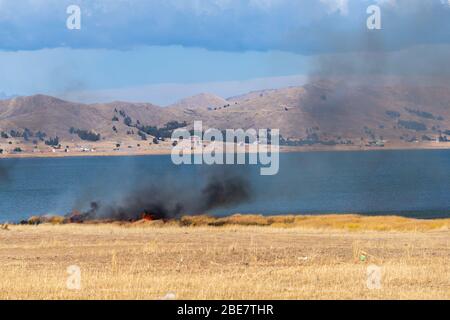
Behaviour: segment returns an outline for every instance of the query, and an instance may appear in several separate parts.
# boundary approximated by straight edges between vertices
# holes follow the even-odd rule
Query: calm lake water
[[[441,217],[450,217],[450,150],[428,150],[420,151],[329,152],[280,154],[280,170],[277,176],[260,176],[258,166],[227,166],[228,170],[247,179],[251,186],[251,198],[242,203],[214,210],[210,214],[247,213],[280,214],[297,213],[339,213],[394,214],[426,218]],[[203,184],[211,172],[224,169],[207,166],[176,166],[171,163],[170,156],[145,156],[139,157],[36,158],[32,159],[0,159],[0,221],[16,221],[40,214],[64,214],[75,209],[83,210],[89,207],[90,201],[99,201],[106,204],[120,201],[151,184],[172,190],[174,199],[184,192],[188,194]]]

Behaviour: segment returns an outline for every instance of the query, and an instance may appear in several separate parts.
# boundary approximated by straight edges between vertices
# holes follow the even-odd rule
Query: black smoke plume
[[[231,173],[226,170],[219,173],[217,172],[208,176],[205,183],[200,188],[179,182],[173,177],[166,181],[160,181],[157,183],[146,183],[129,194],[118,204],[105,204],[95,201],[91,202],[91,208],[84,213],[70,214],[69,218],[74,222],[88,220],[98,220],[133,221],[141,219],[145,216],[149,216],[153,219],[171,219],[179,217],[183,215],[190,215],[203,214],[211,210],[219,208],[224,208],[242,203],[250,199],[252,195],[252,189],[248,180],[244,176]]]

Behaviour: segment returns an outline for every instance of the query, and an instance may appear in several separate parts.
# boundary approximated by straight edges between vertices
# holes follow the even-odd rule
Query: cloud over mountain
[[[114,1],[98,0],[34,0],[10,1],[0,0],[0,50],[31,50],[54,47],[127,49],[137,46],[162,45],[177,45],[227,51],[266,50],[279,50],[306,53],[335,52],[367,49],[366,39],[383,43],[383,49],[388,50],[402,48],[412,45],[450,43],[450,5],[445,0],[380,0],[376,1],[362,0],[211,0],[207,1],[191,0]],[[365,27],[367,5],[376,3],[382,7],[383,30],[373,35]],[[82,30],[72,32],[66,28],[66,7],[72,4],[80,5],[82,12]]]

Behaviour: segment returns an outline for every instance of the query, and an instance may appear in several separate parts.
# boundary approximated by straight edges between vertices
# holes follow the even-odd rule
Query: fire
[[[156,220],[156,217],[154,215],[147,213],[142,213],[141,218],[142,220],[151,221]]]
[[[84,217],[82,213],[77,210],[73,210],[71,214],[69,215],[68,220],[71,223],[82,223],[84,219]]]

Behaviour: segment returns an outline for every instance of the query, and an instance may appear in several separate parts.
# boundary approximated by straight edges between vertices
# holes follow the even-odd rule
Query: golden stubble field
[[[80,224],[25,226],[10,226],[0,229],[0,299],[161,299],[169,297],[179,299],[450,299],[450,220],[421,221],[398,218],[369,218],[351,216],[263,218],[256,216],[237,216],[220,220],[205,217],[189,218],[174,223],[144,222],[129,224]],[[79,266],[81,273],[81,288],[73,290],[67,287],[67,280],[71,277],[67,270],[70,265]],[[381,273],[378,289],[374,289],[372,279],[367,286],[368,267],[377,265]]]

